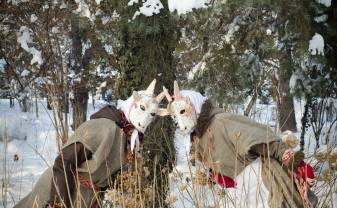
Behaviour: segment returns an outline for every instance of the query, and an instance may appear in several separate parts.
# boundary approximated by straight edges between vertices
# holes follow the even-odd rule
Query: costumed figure
[[[310,189],[315,184],[315,180],[312,167],[304,162],[304,154],[301,152],[295,152],[290,148],[266,125],[260,124],[249,118],[244,116],[227,113],[222,109],[215,107],[212,102],[198,92],[187,90],[180,91],[176,80],[174,83],[174,95],[171,97],[164,87],[164,91],[169,102],[166,114],[169,114],[175,121],[183,134],[190,134],[193,142],[192,147],[196,159],[200,161],[209,168],[209,179],[227,189],[235,189],[235,194],[236,200],[233,204],[237,207],[314,207],[317,203],[317,198]]]
[[[92,115],[89,120],[80,125],[62,148],[53,165],[44,172],[36,183],[32,191],[13,207],[17,208],[40,207],[101,207],[104,190],[113,185],[114,180],[116,173],[125,169],[133,158],[135,153],[142,142],[143,134],[148,126],[160,111],[159,104],[164,97],[164,92],[155,97],[154,92],[156,81],[154,79],[145,91],[135,91],[131,97],[124,101],[119,101],[117,107],[108,105]]]

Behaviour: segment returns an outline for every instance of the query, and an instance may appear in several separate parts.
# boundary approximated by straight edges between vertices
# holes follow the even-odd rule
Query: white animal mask
[[[144,133],[147,127],[153,120],[155,116],[161,112],[161,109],[159,109],[159,104],[164,97],[165,96],[163,92],[161,93],[156,97],[154,97],[154,91],[156,82],[155,78],[145,91],[137,91],[139,92],[134,91],[132,97],[133,101],[129,109],[128,117],[129,117],[130,122],[134,125],[136,129],[143,133]]]
[[[172,116],[173,119],[176,123],[183,134],[190,134],[193,130],[197,123],[197,119],[198,113],[201,110],[195,108],[195,107],[188,96],[182,96],[177,82],[175,80],[174,82],[174,101],[172,98],[169,94],[166,88],[165,87],[163,92],[164,92],[169,102],[166,113]],[[203,103],[206,98],[202,97],[203,98],[205,98],[201,100],[200,108],[201,108],[201,104]],[[165,114],[163,113],[163,111],[161,115]]]
[[[131,148],[132,152],[137,143],[139,143],[138,139],[138,131],[144,133],[148,126],[153,120],[156,115],[160,115],[164,112],[166,112],[166,109],[159,109],[159,104],[164,97],[165,96],[164,92],[160,93],[156,98],[154,95],[154,91],[156,83],[156,79],[154,79],[145,91],[134,91],[132,96],[125,101],[119,100],[117,107],[123,111],[127,119],[133,124],[136,129],[132,134],[131,139]]]

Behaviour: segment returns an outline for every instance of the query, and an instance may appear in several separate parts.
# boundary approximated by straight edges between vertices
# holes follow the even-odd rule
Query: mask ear
[[[174,98],[176,99],[180,99],[181,96],[180,91],[178,84],[178,83],[175,79],[174,84]]]
[[[164,108],[159,108],[157,112],[157,116],[158,115],[162,117],[166,116],[170,114],[168,110]]]
[[[169,101],[167,102],[172,102],[172,98],[170,94],[169,94],[167,89],[163,86],[163,91],[167,100]]]
[[[136,101],[140,101],[141,97],[137,91],[133,91],[133,96],[132,94],[134,101],[138,102]]]
[[[145,94],[149,96],[153,96],[155,88],[156,83],[156,79],[154,79],[150,84],[146,90],[145,89]]]
[[[165,96],[165,92],[162,92],[155,98],[158,104],[160,103]]]

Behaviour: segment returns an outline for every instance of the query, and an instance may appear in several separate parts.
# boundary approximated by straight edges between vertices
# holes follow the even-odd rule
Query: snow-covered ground
[[[0,138],[0,177],[4,180],[5,166],[7,175],[8,183],[7,207],[12,207],[13,203],[17,201],[28,193],[41,174],[53,161],[57,154],[56,149],[55,131],[50,118],[53,115],[51,111],[46,110],[46,100],[39,100],[39,118],[37,118],[34,111],[26,113],[21,112],[16,102],[14,108],[9,108],[9,100],[0,100],[0,137],[1,139],[6,125],[9,138],[9,141],[6,149],[5,144]],[[193,207],[197,204],[201,207],[240,207],[240,203],[245,203],[244,199],[248,197],[237,196],[237,189],[222,189],[218,186],[202,185],[192,183],[198,173],[207,172],[205,167],[198,163],[194,166],[190,165],[188,156],[190,151],[190,143],[189,139],[182,136],[176,131],[175,144],[177,151],[177,163],[170,177],[170,193],[168,199],[174,207],[178,208],[187,207]],[[265,105],[259,104],[253,108],[254,119],[258,121],[276,127],[275,105]],[[260,169],[259,163],[253,164],[252,169],[246,169],[240,177],[236,179],[237,184],[240,184],[240,180],[245,181]],[[310,129],[306,137],[306,155],[311,155],[313,151],[315,142]],[[300,120],[303,112],[303,102],[295,101],[295,107],[296,117],[299,131],[301,126]],[[241,184],[251,193],[255,193],[257,188],[261,188],[258,181],[249,180],[253,183],[245,184]],[[105,103],[96,101],[95,110],[90,102],[88,109],[88,117]],[[262,195],[258,202],[254,207],[263,207],[265,200]],[[317,192],[319,192],[321,197],[325,197],[324,189],[320,188]],[[0,207],[3,207],[3,199],[1,195],[0,202]],[[334,203],[337,204],[337,199],[335,194]],[[309,162],[316,162],[311,157]],[[295,133],[299,139],[299,133]],[[18,156],[18,160],[15,159],[16,155]],[[4,162],[5,156],[7,163]],[[71,120],[67,123],[71,124]]]

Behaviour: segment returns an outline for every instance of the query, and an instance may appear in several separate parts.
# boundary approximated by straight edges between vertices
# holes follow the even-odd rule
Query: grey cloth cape
[[[262,178],[265,185],[269,192],[268,203],[270,207],[303,207],[303,203],[299,193],[292,179],[285,168],[281,164],[280,159],[286,149],[283,145],[269,145],[273,143],[281,142],[280,138],[267,126],[258,123],[248,117],[226,113],[222,109],[214,108],[210,101],[206,101],[198,118],[196,129],[196,136],[194,139],[194,146],[196,158],[200,160],[210,168],[216,172],[234,179],[244,168],[258,157],[250,153],[251,148],[255,145],[264,144],[271,148],[269,152],[275,152],[274,157],[269,157],[261,158],[263,163]],[[309,196],[312,203],[316,204],[317,200],[316,196],[310,191]]]
[[[126,153],[126,136],[121,128],[112,120],[105,118],[100,118],[87,121],[80,126],[64,146],[65,147],[71,144],[78,142],[82,143],[92,154],[92,158],[83,163],[78,169],[78,173],[94,183],[96,187],[105,187],[112,184],[110,178],[112,174],[119,170],[127,164]],[[52,180],[52,166],[43,173],[35,185],[32,191],[16,205],[13,207],[18,208],[29,208],[34,207],[39,208],[45,206],[49,199]],[[79,184],[79,191],[74,192],[76,196],[72,196],[73,199],[81,199],[72,201],[77,201],[72,205],[75,207],[90,207],[101,194],[94,190],[86,188]],[[80,200],[81,205],[77,204]],[[74,189],[77,187],[69,187]]]

